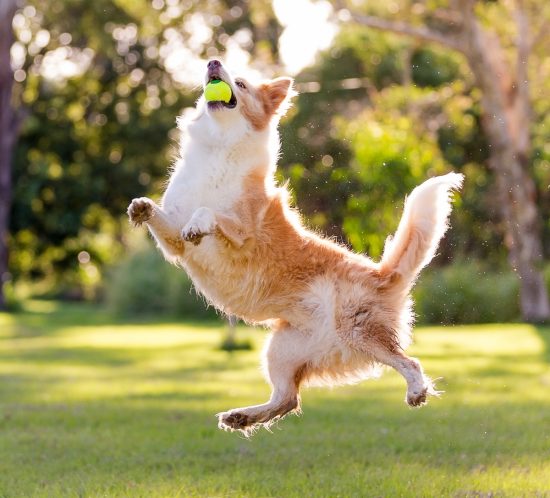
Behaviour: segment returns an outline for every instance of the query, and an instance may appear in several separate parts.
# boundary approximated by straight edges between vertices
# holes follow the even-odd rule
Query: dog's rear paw
[[[145,197],[133,199],[127,210],[128,215],[131,222],[135,226],[139,226],[150,219],[153,215],[153,201]]]
[[[253,421],[249,415],[238,411],[231,411],[218,414],[218,428],[227,431],[238,431],[248,437],[253,434],[259,425]]]
[[[243,430],[249,426],[249,418],[246,414],[238,412],[227,412],[219,414],[219,427],[222,429]]]
[[[425,388],[419,392],[407,392],[406,402],[409,406],[414,407],[419,407],[427,403],[427,388]]]
[[[407,391],[406,402],[409,406],[414,407],[419,407],[427,404],[428,396],[433,396],[438,397],[444,392],[436,390],[434,384],[432,380],[425,376],[424,379],[424,384],[421,389],[416,390],[412,389]]]

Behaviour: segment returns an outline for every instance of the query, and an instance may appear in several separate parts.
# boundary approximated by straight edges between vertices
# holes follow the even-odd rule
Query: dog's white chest
[[[242,176],[228,158],[220,155],[212,155],[207,158],[194,157],[190,153],[190,157],[186,157],[183,163],[177,166],[170,180],[162,201],[163,209],[171,219],[176,220],[181,229],[188,222],[195,211],[201,207],[207,207],[216,212],[226,213],[232,210],[242,192]]]

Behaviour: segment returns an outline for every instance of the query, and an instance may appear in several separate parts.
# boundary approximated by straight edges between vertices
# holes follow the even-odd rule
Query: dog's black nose
[[[217,68],[221,67],[221,62],[217,60],[214,59],[214,60],[209,61],[207,65],[207,68],[211,70],[215,69],[219,69]]]

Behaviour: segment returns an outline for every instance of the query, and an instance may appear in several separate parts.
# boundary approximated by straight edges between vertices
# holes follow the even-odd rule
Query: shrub
[[[111,272],[107,280],[106,293],[107,302],[115,313],[127,315],[141,314],[155,314],[159,313],[194,318],[211,318],[216,316],[216,312],[212,307],[208,308],[203,298],[198,296],[185,272],[167,263],[156,249],[149,248],[139,250],[130,254],[115,268]]]
[[[5,303],[6,310],[12,312],[17,312],[22,310],[22,301],[16,292],[12,280],[5,283],[3,288]]]
[[[441,268],[430,268],[422,274],[414,291],[415,307],[420,323],[445,324],[501,322],[516,321],[520,319],[519,300],[519,283],[517,277],[510,270],[502,271],[489,270],[482,264],[478,262],[460,262]]]
[[[414,290],[415,310],[420,324],[445,324],[507,322],[520,320],[519,299],[519,280],[511,270],[495,270],[478,261],[460,261],[445,267],[430,267],[423,272]],[[185,272],[168,264],[156,249],[148,248],[131,253],[111,272],[106,290],[106,296],[113,311],[124,315],[163,314],[199,319],[216,317],[215,309],[207,306],[203,298],[198,296]],[[550,287],[550,265],[543,272]]]

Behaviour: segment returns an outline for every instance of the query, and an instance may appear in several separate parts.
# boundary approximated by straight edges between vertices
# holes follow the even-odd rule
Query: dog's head
[[[276,123],[289,107],[290,99],[295,93],[292,87],[293,79],[284,77],[254,85],[242,77],[233,77],[219,60],[212,60],[208,62],[204,82],[204,87],[214,80],[220,80],[228,84],[231,90],[231,97],[228,102],[220,101],[206,101],[203,94],[197,104],[198,115],[197,120],[203,125],[208,125],[208,121],[217,128],[223,129],[225,133],[233,134],[242,131],[253,131],[260,132],[268,128],[272,123]]]

